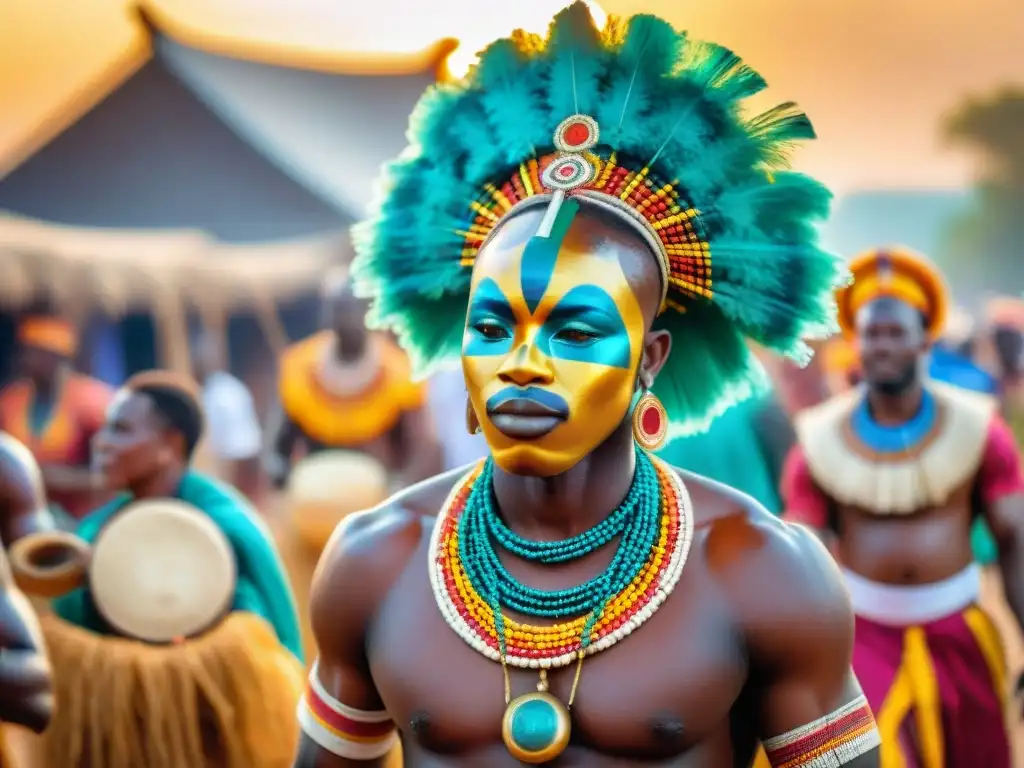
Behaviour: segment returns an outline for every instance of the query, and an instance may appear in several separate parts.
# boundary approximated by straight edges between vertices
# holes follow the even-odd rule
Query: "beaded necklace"
[[[637,447],[636,472],[628,494],[620,506],[594,527],[567,540],[537,543],[518,536],[501,521],[493,491],[493,461],[482,461],[453,488],[435,524],[430,545],[431,582],[436,602],[447,623],[467,644],[504,667],[506,710],[502,735],[512,755],[525,763],[549,762],[568,744],[570,716],[584,657],[609,648],[641,626],[667,598],[680,578],[692,538],[693,523],[688,494],[673,469]],[[618,549],[605,571],[583,584],[563,590],[543,591],[519,583],[503,566],[496,551],[499,547],[524,560],[548,564],[567,563],[592,553],[618,538]],[[576,671],[567,708],[547,692],[547,670],[576,662]],[[507,665],[540,670],[537,691],[512,700]],[[542,619],[567,619],[553,625],[536,625],[517,622],[504,615],[503,609]]]

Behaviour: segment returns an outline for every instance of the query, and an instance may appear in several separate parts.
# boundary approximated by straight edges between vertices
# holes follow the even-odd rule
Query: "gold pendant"
[[[571,730],[571,721],[568,709],[554,696],[548,692],[546,669],[541,671],[537,691],[519,696],[508,703],[502,722],[502,737],[508,751],[515,759],[528,764],[540,764],[554,760],[564,751],[569,741]]]

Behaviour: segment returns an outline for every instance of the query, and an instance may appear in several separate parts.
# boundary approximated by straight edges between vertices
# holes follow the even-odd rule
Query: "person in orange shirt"
[[[0,390],[0,428],[27,446],[40,465],[48,499],[55,510],[77,521],[101,501],[98,480],[89,467],[89,446],[92,436],[102,425],[107,407],[112,397],[112,390],[104,383],[73,371],[72,362],[78,346],[78,334],[69,323],[59,318],[47,316],[30,316],[20,323],[17,337],[20,349],[19,376]]]

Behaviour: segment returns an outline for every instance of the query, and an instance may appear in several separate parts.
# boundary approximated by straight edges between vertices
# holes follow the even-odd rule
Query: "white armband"
[[[313,665],[306,690],[299,704],[297,716],[302,731],[320,747],[340,757],[353,760],[372,760],[387,755],[398,741],[398,731],[390,715],[385,711],[370,712],[349,707],[327,694],[317,676],[317,665]]]
[[[880,736],[872,713],[865,697],[861,695],[833,712],[790,732],[762,741],[768,763],[775,768],[838,768],[880,746]]]

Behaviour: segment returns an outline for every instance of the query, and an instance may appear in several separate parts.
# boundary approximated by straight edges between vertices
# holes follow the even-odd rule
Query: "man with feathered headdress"
[[[876,767],[878,735],[870,712],[849,667],[852,620],[835,565],[814,535],[780,521],[746,495],[668,465],[651,453],[670,434],[697,430],[764,383],[747,338],[777,352],[803,357],[805,337],[830,332],[841,263],[818,246],[816,223],[827,211],[828,193],[818,182],[783,168],[788,144],[813,135],[806,117],[789,105],[749,118],[740,103],[766,86],[762,78],[724,47],[693,42],[653,15],[612,20],[600,30],[581,1],[557,15],[545,39],[520,32],[490,45],[465,81],[430,89],[411,118],[410,146],[388,169],[372,216],[360,227],[354,271],[357,291],[371,299],[370,323],[396,332],[419,374],[460,361],[468,388],[467,429],[482,432],[491,454],[484,461],[428,480],[341,524],[322,556],[313,589],[312,623],[320,652],[298,715],[305,735],[297,766],[380,765],[402,731],[405,766],[634,762],[715,766],[749,764],[760,741],[774,766],[812,766],[825,753],[833,764]]]
[[[873,708],[881,732],[883,765],[1010,767],[1012,757],[1004,724],[1005,661],[993,623],[977,604],[980,590],[979,567],[972,561],[971,522],[983,516],[995,536],[1007,598],[1018,619],[1024,619],[1024,484],[1017,449],[992,397],[926,378],[928,351],[942,333],[949,300],[939,272],[921,256],[901,248],[871,250],[852,260],[853,283],[838,293],[839,321],[846,337],[856,343],[864,384],[800,414],[796,421],[798,440],[783,477],[787,520],[805,523],[834,541],[856,615],[855,671]]]

